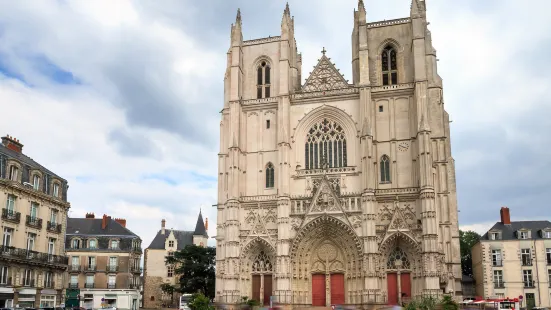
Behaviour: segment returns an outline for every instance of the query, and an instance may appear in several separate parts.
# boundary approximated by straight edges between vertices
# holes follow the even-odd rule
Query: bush
[[[214,307],[210,305],[210,300],[204,295],[200,293],[196,294],[192,296],[188,305],[191,310],[214,310]]]
[[[451,296],[445,295],[447,296],[444,296],[441,302],[442,310],[457,310],[459,309],[459,305],[453,300]]]

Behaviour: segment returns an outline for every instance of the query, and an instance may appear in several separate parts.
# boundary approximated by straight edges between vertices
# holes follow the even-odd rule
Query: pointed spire
[[[239,24],[241,24],[241,15],[240,8],[238,8],[237,12],[236,21],[236,25]]]
[[[417,17],[421,15],[421,13],[425,11],[425,5],[424,7],[425,1],[423,0],[412,0],[410,9],[410,13],[411,17]]]
[[[364,120],[362,130],[362,137],[367,136],[372,136],[371,130],[371,126],[370,125],[367,116]]]
[[[196,226],[194,231],[194,235],[202,235],[208,237],[208,236],[205,225],[203,219],[201,209],[197,220]]]
[[[363,0],[359,0],[358,3],[358,11],[363,12],[365,12],[365,6]]]
[[[240,46],[242,42],[242,22],[240,9],[238,8],[237,12],[235,26],[233,23],[231,29],[231,34],[232,46]]]
[[[286,6],[284,13],[290,16],[290,10],[288,2],[287,1]]]
[[[421,117],[418,130],[420,132],[426,132],[430,131],[430,127],[425,117],[425,116],[424,112],[421,116]]]

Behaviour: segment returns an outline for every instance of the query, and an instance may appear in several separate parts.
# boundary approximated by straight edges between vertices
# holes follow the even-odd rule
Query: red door
[[[326,290],[325,275],[323,274],[313,274],[312,277],[312,306],[326,306]]]
[[[272,275],[268,274],[269,275],[264,275],[264,286],[263,301],[264,305],[269,305],[270,301],[270,298],[272,294]]]
[[[408,273],[401,273],[400,277],[401,283],[401,289],[402,297],[410,298],[411,296],[411,285],[410,274]]]
[[[387,284],[388,300],[388,304],[391,305],[397,305],[398,301],[397,277],[397,273],[388,273],[387,276]]]
[[[334,305],[341,305],[345,304],[344,282],[344,274],[331,274],[331,279],[330,277],[331,285],[331,304]]]
[[[252,278],[252,299],[257,301],[260,302],[260,295],[261,279],[260,275],[253,275]]]

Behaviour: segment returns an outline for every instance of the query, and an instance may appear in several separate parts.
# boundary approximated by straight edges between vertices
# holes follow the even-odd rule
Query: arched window
[[[406,254],[401,248],[398,247],[394,249],[394,250],[389,256],[387,263],[387,269],[410,269],[410,263]]]
[[[347,162],[346,141],[344,129],[336,122],[323,119],[321,122],[314,124],[307,134],[305,145],[305,165],[306,169],[314,169],[323,168],[324,162],[329,167],[347,167]]]
[[[262,98],[266,98],[270,97],[270,68],[269,64],[265,61],[262,61],[258,68],[257,69],[257,97],[258,99]]]
[[[382,75],[383,85],[393,85],[398,84],[397,77],[397,61],[396,50],[392,46],[388,45],[383,51],[381,56],[382,66]]]
[[[383,183],[387,183],[391,181],[390,176],[390,159],[387,155],[383,155],[380,162],[381,178],[381,182]]]
[[[266,188],[273,188],[274,186],[274,167],[272,163],[268,163],[265,170],[266,174]]]
[[[268,257],[264,251],[260,251],[254,258],[252,268],[253,273],[273,272],[272,271],[272,263],[270,259],[270,257]]]

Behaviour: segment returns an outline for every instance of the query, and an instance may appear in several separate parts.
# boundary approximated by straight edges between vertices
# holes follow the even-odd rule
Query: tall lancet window
[[[274,179],[275,181],[274,174],[274,167],[272,163],[268,163],[265,170],[266,174],[266,188],[273,188],[274,186]]]
[[[383,51],[381,56],[382,66],[382,75],[383,85],[393,85],[398,84],[397,77],[397,56],[396,51],[393,47],[389,45]]]
[[[271,97],[270,96],[270,67],[269,65],[266,61],[262,61],[258,68],[257,69],[257,97],[258,99]]]
[[[390,159],[387,155],[383,155],[381,158],[380,164],[381,178],[381,182],[383,183],[387,183],[391,181],[390,176]]]
[[[306,136],[305,149],[305,165],[306,169],[316,169],[323,168],[323,163],[327,164],[328,168],[337,167],[346,167],[347,165],[346,139],[344,129],[336,122],[323,119],[323,120],[313,125]]]

